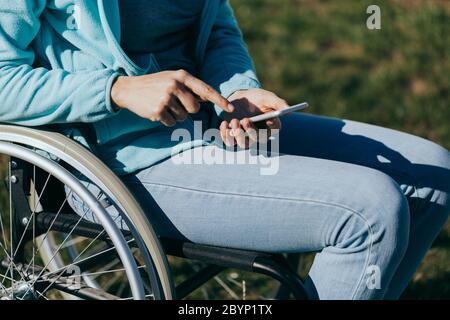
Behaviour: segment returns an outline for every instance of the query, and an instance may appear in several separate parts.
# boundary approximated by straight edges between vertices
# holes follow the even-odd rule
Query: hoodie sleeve
[[[253,64],[243,40],[242,34],[239,28],[228,0],[221,0],[218,14],[213,26],[208,42],[202,65],[200,71],[200,78],[220,91],[223,96],[228,97],[236,91],[261,87],[256,75]]]
[[[117,75],[113,70],[106,69],[73,74],[60,69],[49,70],[44,68],[33,68],[35,57],[31,44],[41,28],[39,18],[45,8],[46,0],[22,0],[18,1],[0,0],[0,122],[6,122],[30,126],[35,126],[53,123],[86,122],[94,122],[110,116],[114,113],[110,100],[110,88]]]

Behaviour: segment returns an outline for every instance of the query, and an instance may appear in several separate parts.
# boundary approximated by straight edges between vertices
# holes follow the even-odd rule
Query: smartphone
[[[291,113],[297,111],[302,110],[308,107],[309,106],[307,102],[303,102],[303,103],[298,104],[279,110],[277,110],[259,115],[249,118],[253,123],[263,121],[274,118],[283,116]]]

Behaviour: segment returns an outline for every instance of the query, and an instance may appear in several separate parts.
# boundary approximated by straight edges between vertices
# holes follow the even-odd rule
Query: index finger
[[[227,112],[233,112],[234,108],[232,104],[209,85],[198,79],[190,75],[187,75],[182,83],[194,93],[204,100],[209,101],[215,104]]]

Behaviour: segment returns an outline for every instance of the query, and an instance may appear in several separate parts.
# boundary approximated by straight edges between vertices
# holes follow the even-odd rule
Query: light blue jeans
[[[160,235],[172,238],[183,238],[197,243],[270,252],[318,252],[305,284],[312,299],[395,299],[400,296],[447,219],[450,211],[450,153],[445,149],[429,141],[404,133],[363,123],[295,113],[282,119],[283,125],[280,135],[279,171],[274,175],[262,175],[259,166],[254,164],[216,165],[176,164],[170,159],[123,179],[141,203]],[[217,152],[230,152],[214,146],[207,146],[185,151],[194,154],[213,148]],[[80,212],[80,204],[72,199],[71,204]],[[250,151],[237,151],[241,156],[248,156]]]

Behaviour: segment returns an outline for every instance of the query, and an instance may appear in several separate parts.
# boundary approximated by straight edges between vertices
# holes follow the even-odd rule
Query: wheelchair
[[[216,247],[179,240],[165,239],[158,236],[147,216],[130,192],[119,178],[89,150],[77,142],[59,133],[43,128],[31,128],[5,124],[0,124],[0,169],[4,187],[0,194],[0,300],[38,300],[71,299],[104,300],[184,299],[226,270],[233,270],[264,275],[275,281],[278,285],[269,298],[285,299],[292,297],[296,299],[308,299],[301,279],[288,257],[284,255]],[[188,270],[180,282],[169,261],[172,257],[195,264],[195,270]],[[90,209],[83,214],[74,212],[67,201],[73,193]],[[80,173],[101,190],[101,196],[94,196],[75,174]],[[117,214],[116,218],[107,213],[107,209],[112,207]],[[121,220],[121,226],[115,221],[119,216]]]

